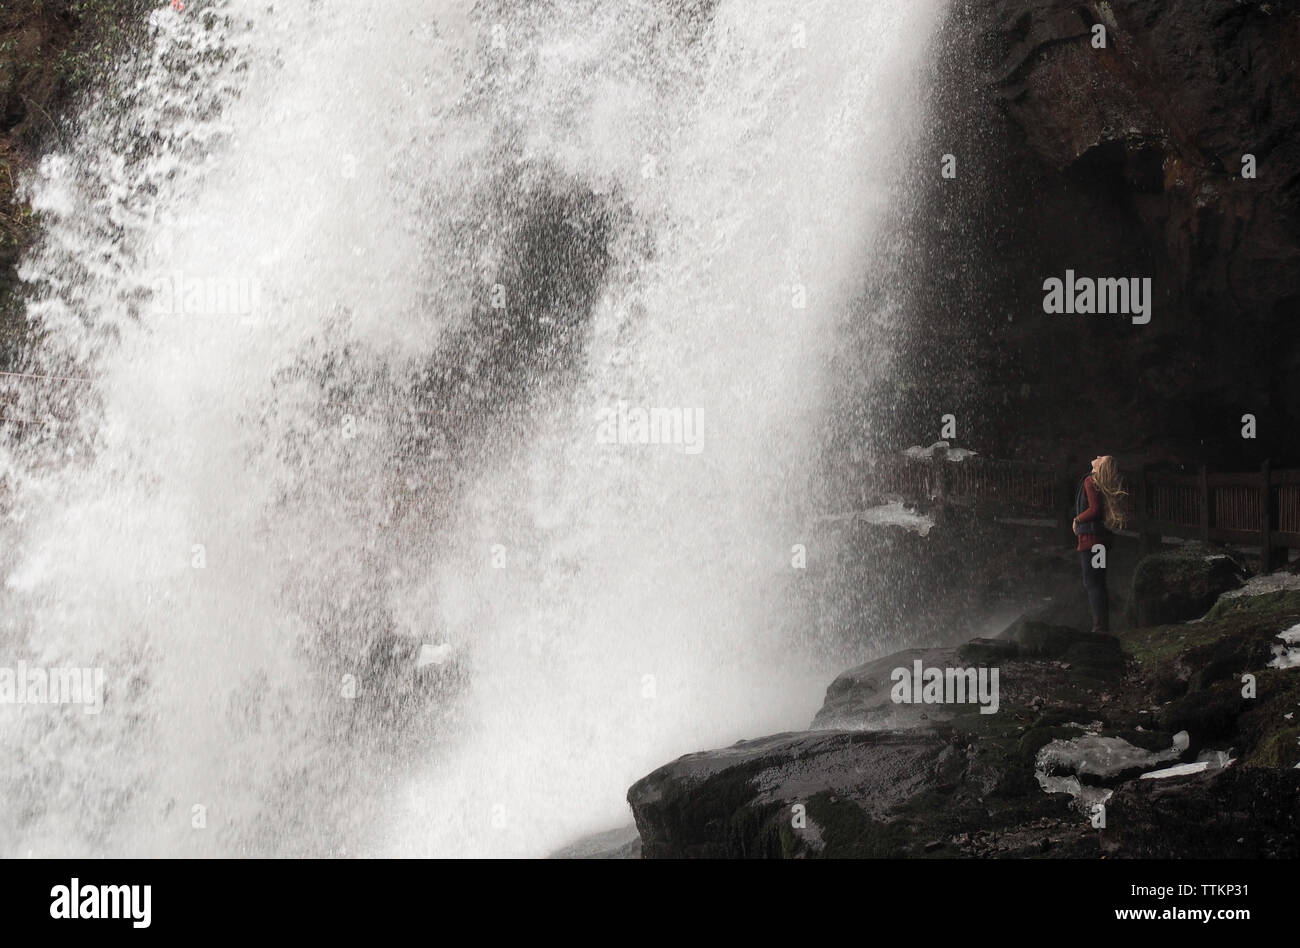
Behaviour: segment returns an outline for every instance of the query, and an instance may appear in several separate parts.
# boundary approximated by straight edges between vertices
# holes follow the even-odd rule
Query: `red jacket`
[[[1084,481],[1084,488],[1088,504],[1087,509],[1077,515],[1076,520],[1080,522],[1086,522],[1096,520],[1105,516],[1100,493],[1095,487],[1093,476],[1089,475]],[[1097,543],[1105,544],[1104,534],[1100,537],[1094,534],[1078,536],[1077,551],[1085,552],[1091,550],[1093,545]]]

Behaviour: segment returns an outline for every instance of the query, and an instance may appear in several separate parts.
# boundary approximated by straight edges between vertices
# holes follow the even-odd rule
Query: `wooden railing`
[[[925,499],[939,504],[966,507],[990,513],[1035,515],[1057,518],[1072,499],[1073,487],[1064,476],[1050,467],[973,456],[958,462],[935,459],[929,460],[897,457],[878,462],[873,470],[876,484],[889,492],[916,499]]]
[[[1286,549],[1300,549],[1300,470],[1271,470],[1267,463],[1258,472],[1176,474],[1145,469],[1124,479],[1129,495],[1129,528],[1120,534],[1139,538],[1147,549],[1157,548],[1164,536],[1262,548],[1270,564],[1285,557]],[[1074,514],[1075,492],[1081,475],[1064,473],[1049,467],[973,456],[958,462],[935,459],[890,458],[874,467],[876,482],[887,491],[945,506],[965,507],[992,515],[1045,517],[1068,529]]]
[[[1173,536],[1214,541],[1235,545],[1258,546],[1268,551],[1300,549],[1300,470],[1272,470],[1266,463],[1259,472],[1209,473],[1202,469],[1198,474],[1142,473],[1136,507],[1137,531],[1146,537]]]

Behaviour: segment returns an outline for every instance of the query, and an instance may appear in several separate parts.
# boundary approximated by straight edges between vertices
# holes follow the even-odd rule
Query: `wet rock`
[[[893,672],[896,668],[912,669],[915,661],[920,660],[924,667],[946,667],[960,665],[956,649],[907,649],[855,667],[839,675],[827,689],[825,701],[810,726],[815,729],[880,729],[927,724],[951,718],[955,712],[952,706],[937,704],[918,704],[896,703],[892,700]]]
[[[996,791],[998,773],[986,758],[970,756],[945,728],[920,728],[906,731],[825,731],[782,734],[737,744],[725,749],[688,755],[651,773],[630,788],[628,795],[647,858],[716,857],[873,857],[919,855],[934,850],[933,842],[989,824],[989,813],[980,801]],[[1044,797],[1022,805],[1013,813],[1061,814],[1061,805]]]

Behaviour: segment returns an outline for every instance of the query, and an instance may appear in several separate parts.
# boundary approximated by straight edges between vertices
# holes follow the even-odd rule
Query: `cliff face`
[[[957,413],[960,440],[993,455],[1028,457],[1069,465],[1103,450],[1137,460],[1180,460],[1249,468],[1269,456],[1277,463],[1300,464],[1300,450],[1289,437],[1300,418],[1300,387],[1291,382],[1300,362],[1300,12],[1293,3],[1189,0],[957,0],[938,47],[934,134],[917,183],[925,196],[907,225],[920,254],[907,362],[927,384],[906,396],[898,437],[912,443],[936,432],[941,413]],[[1138,325],[1122,315],[1045,314],[1043,282],[1068,270],[1087,277],[1151,277],[1153,297],[1150,323]],[[1258,418],[1257,440],[1240,437],[1245,412]],[[956,157],[957,177],[940,178],[940,157]],[[1105,27],[1105,48],[1093,46],[1096,25]],[[1255,178],[1243,176],[1246,155],[1253,156]]]

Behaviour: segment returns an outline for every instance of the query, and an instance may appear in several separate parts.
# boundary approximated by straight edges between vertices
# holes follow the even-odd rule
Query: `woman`
[[[1104,566],[1093,567],[1095,545],[1108,546],[1111,530],[1123,529],[1124,517],[1121,500],[1127,494],[1121,489],[1117,466],[1111,455],[1095,457],[1091,463],[1092,472],[1083,479],[1076,494],[1076,515],[1074,519],[1074,531],[1078,538],[1077,546],[1083,575],[1083,580],[1093,617],[1093,632],[1109,632],[1109,605]]]

